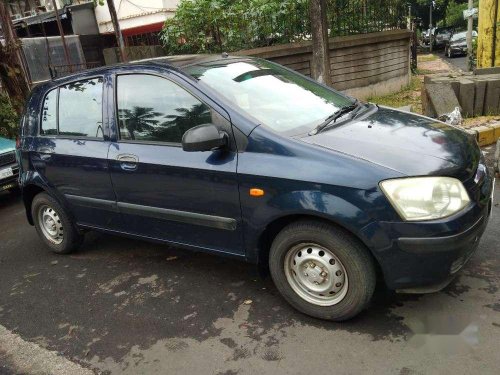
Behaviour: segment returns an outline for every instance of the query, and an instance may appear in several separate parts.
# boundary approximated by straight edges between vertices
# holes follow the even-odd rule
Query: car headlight
[[[391,203],[403,219],[408,221],[427,220],[442,218],[453,214],[464,208],[470,201],[468,194],[460,181],[454,178],[446,177],[415,177],[413,178],[403,178],[387,180],[381,182],[380,187]]]

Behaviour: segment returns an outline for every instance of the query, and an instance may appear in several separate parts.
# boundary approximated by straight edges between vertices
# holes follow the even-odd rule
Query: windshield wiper
[[[326,118],[325,120],[309,133],[309,135],[313,135],[317,134],[327,128],[330,124],[335,123],[337,119],[354,110],[361,107],[359,102],[357,99],[354,103],[342,107],[338,110]],[[358,112],[356,110],[356,112],[354,114]]]

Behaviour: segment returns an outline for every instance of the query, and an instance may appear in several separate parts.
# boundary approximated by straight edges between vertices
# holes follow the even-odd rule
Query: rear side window
[[[45,135],[57,135],[57,89],[54,89],[47,94],[44,101],[43,105],[42,114],[40,134]]]
[[[76,136],[103,138],[102,117],[103,78],[96,78],[93,79],[71,83],[59,88],[59,135]]]
[[[212,110],[205,104],[178,85],[164,78],[149,75],[136,74],[119,76],[117,80],[117,101],[120,138],[124,140],[149,141],[171,143],[181,143],[182,137],[186,131],[195,126],[208,123],[217,123]]]

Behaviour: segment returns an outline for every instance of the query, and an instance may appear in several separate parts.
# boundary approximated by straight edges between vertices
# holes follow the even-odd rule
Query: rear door
[[[185,131],[197,125],[212,123],[228,132],[233,140],[231,125],[228,115],[207,98],[174,75],[159,76],[145,73],[117,75],[115,79],[115,92],[117,117],[117,141],[111,145],[109,155],[112,182],[117,196],[117,203],[122,216],[125,231],[132,233],[220,252],[243,255],[240,205],[236,172],[237,153],[233,150],[206,152],[184,152],[181,146],[181,140]]]
[[[35,151],[33,155],[33,162],[37,170],[60,197],[67,201],[78,223],[92,226],[116,229],[120,218],[116,209],[116,201],[109,174],[107,155],[110,144],[108,136],[103,126],[104,108],[104,76],[99,76],[69,83],[48,92],[43,103],[39,134],[35,141]]]

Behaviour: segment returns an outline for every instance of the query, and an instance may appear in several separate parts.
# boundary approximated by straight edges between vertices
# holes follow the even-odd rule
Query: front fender
[[[277,195],[258,198],[252,198],[242,193],[242,204],[245,245],[247,252],[247,257],[250,261],[257,262],[259,257],[262,236],[271,225],[288,217],[315,217],[319,219],[327,220],[348,230],[363,241],[358,231],[373,221],[367,211],[362,209],[352,202],[343,197],[319,190],[298,190]],[[354,188],[351,193],[359,198],[362,192]]]

